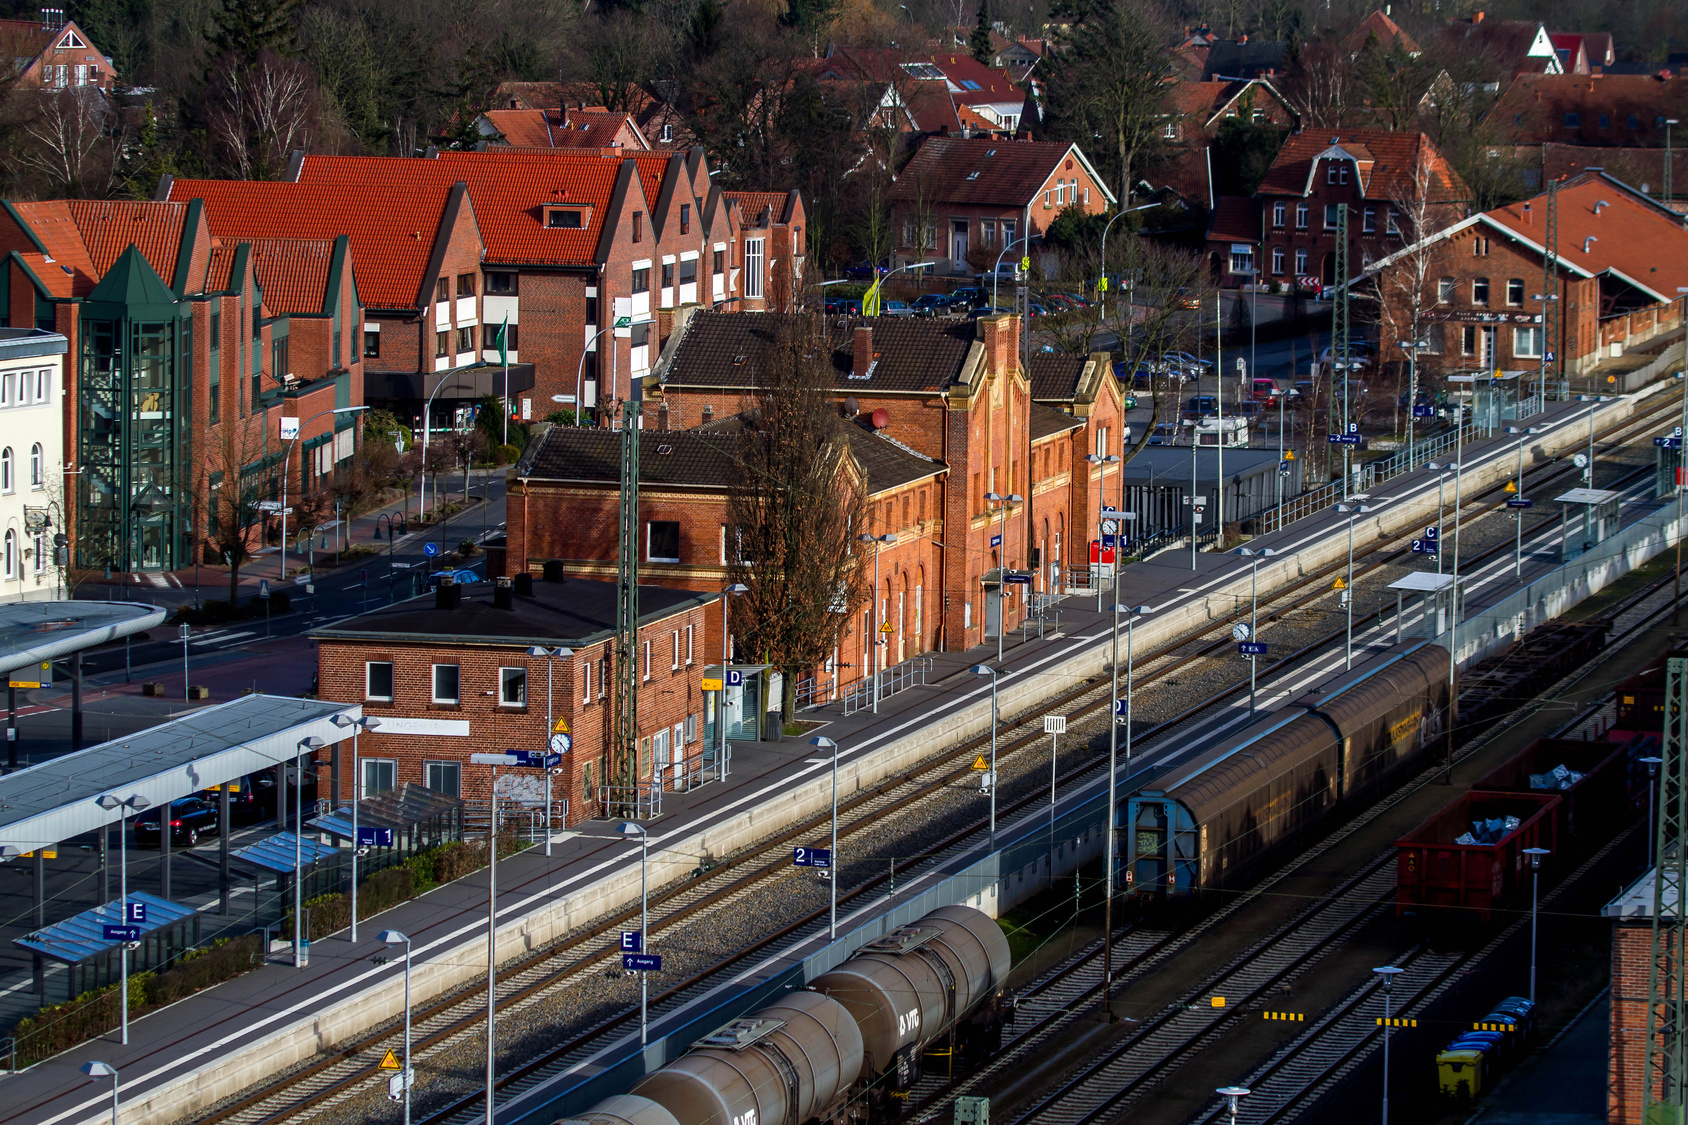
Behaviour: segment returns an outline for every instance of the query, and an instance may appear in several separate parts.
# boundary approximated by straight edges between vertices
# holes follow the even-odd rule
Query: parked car
[[[1050,309],[1042,304],[1035,302],[1028,302],[1027,309],[1030,316],[1035,318],[1050,315]]]
[[[979,280],[982,285],[988,285],[994,280],[999,283],[1016,281],[1019,276],[1018,259],[1004,259],[994,265],[992,270],[983,271],[979,276]]]
[[[1282,392],[1275,380],[1264,377],[1256,377],[1251,380],[1250,393],[1253,399],[1260,402],[1270,402],[1280,396]]]
[[[843,298],[827,298],[824,305],[826,315],[857,316],[861,315],[862,308],[860,299]]]
[[[968,314],[968,319],[975,320],[1010,313],[1014,310],[989,306],[982,306],[972,309]]]
[[[232,825],[248,825],[276,814],[275,779],[271,772],[248,775],[233,782],[230,794],[230,820]],[[199,792],[198,797],[215,808],[220,803],[220,794],[217,790],[207,789]]]
[[[875,276],[875,268],[873,264],[865,261],[850,264],[844,271],[844,277],[854,280],[872,280]],[[880,272],[889,270],[891,264],[887,261],[882,263],[877,267]]]
[[[910,307],[914,316],[928,317],[946,314],[951,311],[952,303],[949,295],[939,294],[923,294],[914,301]]]
[[[1214,415],[1217,411],[1218,401],[1214,395],[1198,395],[1187,398],[1182,411],[1182,416],[1186,418],[1202,418]]]
[[[987,290],[976,286],[963,286],[955,289],[949,295],[950,307],[954,310],[962,312],[985,305],[989,299],[989,294]]]
[[[1369,366],[1373,363],[1375,356],[1373,348],[1369,344],[1359,341],[1350,341],[1348,355],[1350,362]],[[1321,363],[1329,363],[1340,358],[1334,347],[1327,347],[1321,351],[1319,358]]]
[[[1161,354],[1160,361],[1171,369],[1191,374],[1199,374],[1204,375],[1211,371],[1213,365],[1211,361],[1199,358],[1186,352],[1169,352]]]
[[[193,847],[203,835],[216,835],[218,831],[218,812],[216,807],[198,797],[185,797],[171,802],[169,822],[172,846]],[[154,809],[139,815],[133,827],[136,847],[161,847],[160,825],[162,809]]]
[[[880,315],[887,317],[911,317],[915,315],[913,307],[909,303],[899,300],[886,300],[881,302]]]

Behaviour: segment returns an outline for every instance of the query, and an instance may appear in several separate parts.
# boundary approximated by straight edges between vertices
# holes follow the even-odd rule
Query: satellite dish
[[[857,399],[853,397],[847,397],[844,401],[844,410],[847,416],[853,417],[859,413],[860,408]]]
[[[885,409],[881,408],[875,410],[871,416],[871,420],[872,424],[875,429],[882,429],[888,426],[889,422],[889,412]]]

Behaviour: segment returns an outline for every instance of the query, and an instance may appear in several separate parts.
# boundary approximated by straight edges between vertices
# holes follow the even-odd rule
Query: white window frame
[[[365,661],[365,701],[392,702],[396,694],[396,669],[393,661]],[[371,669],[378,665],[383,665],[388,668],[389,694],[385,695],[376,695],[371,692]]]
[[[423,785],[431,791],[437,792],[453,797],[460,797],[462,792],[462,762],[444,759],[428,759],[423,762]],[[455,772],[456,780],[456,791],[448,793],[445,789],[434,789],[429,783],[432,773],[437,767],[442,773]]]
[[[1273,226],[1280,229],[1284,227],[1287,221],[1287,204],[1283,201],[1278,201],[1273,204]]]
[[[360,791],[359,798],[363,799],[380,793],[398,789],[398,760],[393,758],[360,757],[361,768],[358,783]],[[383,766],[391,771],[392,785],[385,788],[374,788],[370,786],[371,771],[379,775]]]
[[[695,625],[688,624],[685,629],[685,662],[687,666],[693,665],[695,659],[694,638]]]
[[[431,702],[435,704],[449,705],[461,703],[462,683],[462,672],[460,664],[450,664],[436,663],[431,665],[430,688],[430,694]],[[455,672],[457,683],[455,695],[449,698],[439,696],[439,675],[442,668],[452,668]]]
[[[677,671],[680,667],[680,631],[676,629],[671,631],[671,671]]]
[[[46,571],[47,549],[47,537],[45,531],[38,531],[34,533],[32,542],[33,552],[34,572],[38,575]]]
[[[1284,272],[1286,254],[1283,247],[1273,247],[1272,252],[1272,274],[1281,276]]]
[[[3,564],[4,576],[7,580],[21,577],[21,568],[19,568],[18,539],[16,529],[9,528],[5,531]]]
[[[592,701],[592,675],[593,663],[589,659],[581,662],[583,692],[582,701],[588,704]]]
[[[677,554],[672,557],[664,556],[660,557],[655,555],[652,548],[652,538],[654,522],[675,523],[677,531],[679,521],[667,520],[646,520],[646,527],[647,534],[646,553],[647,561],[651,562],[672,563],[677,563],[681,561]]]
[[[45,455],[43,446],[39,443],[34,443],[31,448],[29,472],[30,476],[30,486],[32,490],[41,490],[45,488]]]
[[[746,298],[764,299],[765,239],[761,238],[745,239],[744,285]]]
[[[1522,326],[1513,328],[1513,358],[1540,359],[1542,354],[1542,328],[1538,326]]]
[[[499,706],[509,708],[525,708],[527,704],[526,696],[527,678],[527,669],[523,667],[503,666],[499,668],[498,693]],[[507,673],[517,673],[520,677],[520,699],[513,701],[507,699],[506,694]]]
[[[1305,230],[1309,229],[1310,216],[1310,205],[1306,203],[1298,203],[1296,210],[1296,218],[1295,229],[1300,230]]]
[[[1307,274],[1308,265],[1308,251],[1304,248],[1297,248],[1295,252],[1295,274],[1299,276]]]
[[[652,663],[652,646],[649,640],[642,642],[642,682],[649,682],[652,677],[651,669]]]

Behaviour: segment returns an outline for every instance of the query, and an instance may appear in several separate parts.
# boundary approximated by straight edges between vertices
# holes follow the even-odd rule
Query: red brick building
[[[288,464],[290,496],[314,488],[354,454],[357,417],[330,412],[363,403],[362,306],[348,238],[239,240],[214,237],[202,204],[75,201],[0,204],[6,325],[51,328],[70,340],[64,392],[65,450],[76,487],[65,499],[77,566],[166,571],[191,564],[196,527],[204,527],[218,489],[237,486],[269,496],[280,492],[282,463]],[[282,417],[303,420],[295,449],[280,440]]]
[[[1161,139],[1166,149],[1140,177],[1151,193],[1171,190],[1187,204],[1212,212],[1217,196],[1213,181],[1211,144],[1228,121],[1260,126],[1271,126],[1293,131],[1300,127],[1301,114],[1268,77],[1255,78],[1173,82],[1168,97],[1169,111],[1161,127]]]
[[[566,578],[550,582],[519,575],[516,579],[454,587],[341,621],[311,634],[318,643],[320,698],[360,705],[383,726],[360,737],[361,796],[411,783],[480,802],[489,799],[491,770],[469,762],[471,753],[545,749],[548,717],[565,722],[573,742],[553,783],[553,823],[575,824],[601,812],[601,786],[621,775],[611,757],[616,665],[613,655],[617,599],[615,583]],[[673,788],[677,778],[698,769],[705,751],[702,673],[712,651],[703,642],[706,611],[719,596],[641,585],[637,652],[639,749],[638,784]],[[531,646],[569,649],[573,655],[548,659],[527,655]],[[353,798],[352,771],[346,769],[338,801]]]
[[[1341,210],[1347,208],[1350,277],[1415,240],[1415,216],[1423,211],[1428,229],[1438,229],[1461,217],[1469,193],[1459,176],[1425,135],[1369,129],[1309,130],[1288,137],[1252,199],[1219,198],[1208,237],[1210,272],[1220,284],[1239,285],[1256,269],[1262,282],[1331,284],[1335,278],[1338,222]]]
[[[1410,257],[1422,249],[1431,255],[1419,301],[1431,365],[1454,371],[1539,371],[1544,348],[1558,352],[1549,370],[1575,375],[1679,325],[1682,310],[1678,286],[1688,286],[1688,235],[1679,217],[1649,197],[1601,173],[1586,173],[1564,182],[1558,190],[1558,297],[1544,345],[1541,295],[1546,224],[1544,196],[1484,212],[1434,232],[1427,240],[1377,262],[1362,282],[1386,303],[1380,339],[1384,356],[1395,356],[1411,322],[1411,291],[1399,279],[1412,276]]]
[[[1094,214],[1103,213],[1116,201],[1076,144],[937,136],[927,138],[899,175],[891,191],[897,264],[935,260],[937,272],[964,274],[991,269],[1000,254],[1009,263],[1025,255],[1025,239],[1039,237],[1067,206],[1075,206]]]
[[[102,54],[76,22],[65,19],[64,9],[43,9],[39,20],[0,19],[0,57],[6,57],[20,89],[71,90],[95,89],[110,92],[116,77],[110,58]]]
[[[649,150],[651,146],[630,114],[609,112],[600,106],[588,109],[512,109],[490,110],[476,118],[475,127],[485,139],[485,147],[531,148],[543,150],[563,148],[576,149],[622,148],[631,151]]]
[[[1664,148],[1666,139],[1666,120],[1679,117],[1688,101],[1688,78],[1674,77],[1667,71],[1656,74],[1524,74],[1515,79],[1489,111],[1489,119],[1519,145],[1564,144],[1610,147]]]
[[[204,200],[211,228],[227,237],[309,237],[326,230],[347,229],[363,269],[367,314],[363,345],[371,399],[420,422],[424,400],[460,405],[505,388],[496,339],[505,331],[513,409],[521,418],[541,418],[554,409],[555,395],[600,411],[625,398],[629,381],[650,371],[674,309],[699,304],[764,308],[802,283],[805,217],[798,196],[722,192],[712,185],[702,151],[497,150],[431,154],[427,159],[310,156],[298,159],[283,183],[166,180],[160,198]],[[437,409],[429,421],[438,429],[456,425],[449,409]],[[346,199],[383,199],[380,210],[348,209]]]
[[[1609,996],[1610,1010],[1610,1038],[1607,1091],[1609,1125],[1643,1125],[1654,1117],[1643,1116],[1643,1095],[1648,1076],[1650,1055],[1668,1050],[1665,1034],[1650,1044],[1648,1033],[1649,1002],[1653,969],[1652,959],[1654,891],[1654,874],[1650,869],[1603,909],[1603,913],[1614,920]],[[1680,995],[1683,988],[1682,966],[1673,969],[1668,959],[1657,966],[1659,987],[1664,994]],[[1661,1098],[1660,1074],[1654,1069],[1652,1097],[1656,1106]],[[1667,891],[1666,910],[1674,910],[1673,894]]]

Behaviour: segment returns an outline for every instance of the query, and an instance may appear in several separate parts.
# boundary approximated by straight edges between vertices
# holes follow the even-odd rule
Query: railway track
[[[308,1118],[335,1107],[377,1079],[376,1060],[398,1040],[391,1025],[365,1034],[311,1063],[232,1100],[195,1119],[204,1125],[220,1122],[253,1125]],[[827,822],[817,816],[686,882],[653,895],[653,937],[713,909],[727,908],[766,880],[790,876],[789,846]],[[501,969],[498,986],[499,1010],[513,1010],[543,994],[584,982],[619,953],[602,936],[637,915],[632,910],[599,921],[555,945]],[[846,840],[926,796],[951,788],[972,775],[966,763],[987,740],[982,737],[950,749],[907,773],[840,803],[840,833]],[[477,1035],[484,1019],[484,989],[475,987],[413,1008],[415,1053],[419,1063],[454,1040]],[[998,765],[1010,765],[1019,752],[1043,742],[1042,715],[1056,713],[1080,719],[1101,714],[1108,700],[1108,684],[1100,678],[1061,693],[1003,727],[999,734]],[[636,1007],[606,1013],[596,1024],[500,1076],[499,1088],[507,1095],[570,1066],[636,1017]],[[795,942],[823,913],[814,910],[743,948],[733,956],[700,968],[653,998],[653,1013],[678,1005],[707,988],[720,974],[785,942]],[[1139,684],[1146,685],[1193,660],[1232,652],[1227,618],[1175,639],[1135,659]],[[1307,577],[1299,588],[1261,601],[1262,623],[1276,621],[1329,593],[1315,584],[1346,565],[1335,564]],[[1191,707],[1142,736],[1145,744],[1169,734],[1246,685],[1244,680]],[[964,826],[918,854],[899,860],[907,866],[957,850],[982,827],[982,821]],[[1598,439],[1607,450],[1620,446],[1668,412],[1657,409],[1611,428]],[[1462,521],[1505,510],[1503,489],[1496,486],[1462,502]],[[1407,557],[1409,553],[1384,544],[1356,562],[1356,575]],[[1339,630],[1261,667],[1263,675],[1281,671],[1342,634]],[[469,1104],[485,1107],[479,1092],[458,1099],[423,1120],[442,1124],[464,1116]],[[1059,787],[1081,783],[1098,771],[1106,755],[1094,755],[1065,771]],[[877,874],[840,890],[840,903],[878,890],[890,876]],[[999,818],[1046,799],[1047,788],[1042,787],[998,809]],[[1382,614],[1381,609],[1356,620],[1357,628]],[[1539,482],[1572,470],[1563,469],[1535,479]]]

